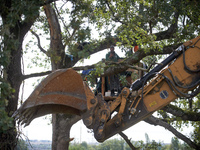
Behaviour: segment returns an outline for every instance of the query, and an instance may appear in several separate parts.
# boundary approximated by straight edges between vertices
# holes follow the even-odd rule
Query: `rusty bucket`
[[[22,105],[12,116],[19,120],[22,124],[29,125],[29,124],[33,119],[47,114],[60,113],[68,113],[73,114],[80,115],[83,110],[84,112],[87,108],[87,104],[85,92],[84,88],[84,84],[81,77],[77,72],[72,69],[61,69],[54,72],[49,75],[39,84],[28,98]]]

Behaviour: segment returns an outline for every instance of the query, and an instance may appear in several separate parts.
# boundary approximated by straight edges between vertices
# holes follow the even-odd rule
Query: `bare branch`
[[[132,150],[137,150],[137,147],[136,149],[128,138],[123,132],[119,132],[119,134],[126,142]]]
[[[85,47],[91,47],[87,50],[87,54],[88,52],[90,56],[91,55],[100,51],[104,50],[108,48],[110,48],[111,45],[116,45],[116,42],[119,40],[115,37],[107,37],[107,38],[101,41],[97,42],[92,42],[90,43],[94,43],[90,45],[89,41],[87,44],[86,42],[84,46],[83,47],[82,43],[78,45],[77,45],[77,49],[80,51],[84,50]],[[79,56],[75,56],[73,62],[74,60],[74,63],[78,62],[81,58]],[[81,49],[79,48],[78,47],[81,47]]]
[[[55,9],[59,17],[59,20],[60,18],[68,34],[70,35],[70,33],[67,26],[64,21],[60,14],[56,5],[55,3],[54,7],[55,5]],[[60,9],[62,9],[62,7],[67,3],[64,3],[61,7]]]
[[[46,54],[47,54],[47,51],[46,50],[42,48],[40,41],[40,39],[36,32],[35,33],[32,29],[31,32],[37,39],[38,41],[38,46],[41,51]]]
[[[174,127],[167,123],[151,115],[151,116],[143,120],[146,122],[152,125],[158,126],[157,125],[161,126],[165,128],[171,132],[177,137],[185,142],[191,147],[195,149],[200,149],[200,145],[198,145],[192,141],[187,137],[181,133],[177,131]]]
[[[67,41],[71,41],[75,34],[77,30],[78,29],[74,29],[71,35],[68,29],[69,27],[65,24],[64,20],[61,16],[57,7],[55,3],[54,7],[55,5],[55,9],[58,15],[64,26],[64,27],[66,30],[69,36],[69,39],[68,37]],[[62,44],[64,45],[64,47],[68,46],[66,45],[70,43],[66,42]],[[68,2],[66,1],[61,7],[60,9]]]
[[[173,21],[172,19],[172,24],[171,25],[166,31],[158,32],[160,33],[155,33],[156,38],[157,36],[156,41],[160,41],[165,39],[169,39],[172,38],[174,33],[176,33],[178,27],[177,23],[178,25],[178,22],[179,12],[175,12],[174,17]]]
[[[29,78],[36,77],[44,76],[49,74],[53,72],[51,71],[45,71],[47,72],[34,73],[26,75],[23,75],[22,79],[24,80]]]

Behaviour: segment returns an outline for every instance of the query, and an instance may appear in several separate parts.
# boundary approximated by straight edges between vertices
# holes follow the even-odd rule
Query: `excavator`
[[[81,75],[71,68],[69,69],[64,69],[56,70],[45,78],[35,89],[32,93],[13,115],[14,118],[26,126],[30,124],[33,119],[47,114],[60,113],[64,113],[80,115],[83,121],[85,126],[93,131],[95,139],[99,142],[103,142],[107,139],[124,130],[143,120],[158,110],[162,108],[178,98],[182,97],[189,98],[193,97],[200,93],[200,36],[195,38],[184,43],[171,53],[169,56],[143,76],[132,83],[130,87],[124,87],[117,97],[108,98],[100,93],[95,95],[86,82],[82,80]]]

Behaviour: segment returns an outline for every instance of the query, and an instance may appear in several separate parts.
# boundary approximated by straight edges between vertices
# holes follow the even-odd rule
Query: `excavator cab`
[[[165,106],[179,97],[184,97],[188,98],[196,96],[200,91],[200,36],[184,43],[174,51],[164,60],[147,73],[137,80],[133,81],[129,81],[128,76],[126,81],[133,82],[130,86],[125,86],[117,97],[112,97],[105,95],[106,92],[104,78],[102,78],[102,90],[95,95],[86,82],[82,80],[81,75],[72,69],[65,69],[57,70],[45,78],[35,89],[29,97],[13,115],[14,118],[23,124],[28,125],[33,119],[46,114],[59,113],[66,113],[80,115],[86,127],[93,130],[96,141],[102,142],[116,134],[132,126],[142,120],[146,118],[154,112]]]

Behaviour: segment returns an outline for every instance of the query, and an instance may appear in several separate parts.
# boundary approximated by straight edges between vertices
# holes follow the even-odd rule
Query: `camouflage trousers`
[[[110,88],[111,92],[113,90],[119,90],[120,88],[119,75],[112,75],[108,78],[110,78]]]

